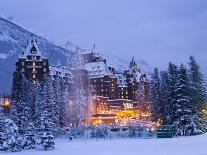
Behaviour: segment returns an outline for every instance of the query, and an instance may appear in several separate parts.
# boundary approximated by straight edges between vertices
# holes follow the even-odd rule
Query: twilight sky
[[[188,56],[193,55],[198,59],[201,64],[203,69],[207,69],[207,0],[32,0],[0,0],[0,12],[8,16],[13,16],[16,21],[42,34],[51,40],[61,44],[65,43],[68,40],[78,45],[84,49],[90,49],[95,42],[97,49],[103,53],[116,55],[127,59],[135,54],[136,59],[146,60],[151,66],[166,67],[169,60],[180,64],[181,61],[186,62]]]

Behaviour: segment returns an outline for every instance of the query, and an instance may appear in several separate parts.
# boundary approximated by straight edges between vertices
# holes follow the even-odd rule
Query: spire
[[[133,67],[137,66],[135,59],[135,57],[133,56],[131,61],[130,64],[130,68]]]

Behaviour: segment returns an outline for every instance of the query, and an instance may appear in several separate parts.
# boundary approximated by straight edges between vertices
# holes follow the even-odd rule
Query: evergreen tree
[[[69,89],[67,85],[66,88],[65,88],[63,93],[63,89],[61,93],[62,99],[59,106],[59,123],[60,127],[62,127],[66,126],[66,120],[67,106],[69,102]]]
[[[35,120],[36,125],[35,126],[39,128],[39,126],[41,122],[40,118],[43,111],[47,111],[48,113],[47,115],[51,120],[55,128],[57,127],[57,121],[58,123],[57,115],[55,115],[55,114],[57,110],[54,108],[56,108],[55,103],[54,93],[52,84],[52,80],[50,76],[45,76],[41,82],[40,83],[40,88],[37,89],[40,89],[40,94],[37,94],[37,98],[36,105],[35,110],[36,108],[35,114],[36,112],[36,122]]]
[[[160,90],[161,98],[161,105],[162,111],[161,109],[162,113],[161,116],[160,120],[161,119],[163,124],[167,124],[167,119],[166,119],[168,115],[168,110],[170,110],[166,108],[169,103],[169,88],[168,73],[166,71],[162,71],[160,74],[161,80],[161,86]]]
[[[159,73],[157,67],[156,69],[155,67],[154,72],[151,78],[152,79],[150,85],[150,93],[151,107],[152,119],[153,121],[157,121],[161,116],[163,112],[162,110],[161,99],[161,93],[160,95],[161,91],[160,80]]]
[[[41,123],[40,128],[40,132],[38,134],[39,140],[38,138],[37,147],[42,148],[46,150],[50,149],[54,149],[55,142],[54,141],[54,137],[52,132],[52,128],[53,124],[49,116],[50,116],[50,113],[46,110],[42,112],[40,117]]]
[[[176,111],[175,112],[175,118],[174,125],[177,125],[179,135],[190,135],[201,134],[202,132],[199,128],[199,126],[193,114],[192,109],[190,105],[190,100],[191,100],[189,92],[189,83],[187,75],[187,71],[185,67],[182,65],[181,64],[179,71],[178,77],[176,81],[175,88],[175,98],[176,102],[175,107]]]
[[[7,118],[4,122],[3,129],[3,143],[1,147],[2,152],[3,151],[10,152],[14,152],[21,151],[21,138],[19,137],[18,128],[12,120],[8,119]]]
[[[194,57],[191,56],[190,58],[189,65],[189,75],[190,83],[191,101],[191,105],[194,109],[196,113],[199,112],[201,112],[205,105],[206,99],[206,91],[205,89],[203,76],[200,70],[200,66],[197,63]]]
[[[3,145],[4,141],[6,140],[5,125],[5,117],[2,106],[0,104],[0,151],[3,151],[4,150]]]
[[[176,102],[175,95],[176,97],[175,89],[176,89],[175,87],[178,74],[178,70],[177,66],[173,64],[170,61],[168,68],[168,88],[169,92],[168,93],[168,99],[167,99],[168,101],[166,105],[165,106],[166,120],[166,124],[171,125],[172,125],[175,119],[174,115],[175,115],[176,106]]]
[[[22,148],[25,149],[34,149],[36,145],[36,135],[35,131],[36,131],[34,127],[34,124],[33,123],[29,123],[26,129],[26,131],[24,135],[24,138],[22,144]]]
[[[56,115],[58,120],[57,124],[60,126],[64,125],[61,123],[61,119],[60,117],[62,116],[60,116],[62,112],[61,106],[64,101],[63,102],[64,98],[63,93],[63,88],[62,79],[59,77],[55,77],[57,78],[53,79],[54,97],[55,97],[55,115]]]

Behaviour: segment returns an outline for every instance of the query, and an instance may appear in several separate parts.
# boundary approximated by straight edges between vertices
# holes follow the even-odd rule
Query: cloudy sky
[[[0,11],[8,16],[13,16],[15,20],[32,29],[43,34],[48,38],[60,44],[62,44],[68,40],[78,45],[84,49],[90,49],[95,42],[96,48],[107,54],[113,54],[127,59],[133,55],[138,59],[145,60],[152,66],[157,66],[162,68],[167,65],[168,61],[172,61],[177,63],[186,62],[188,56],[193,55],[197,58],[202,65],[207,71],[207,0],[0,0]]]

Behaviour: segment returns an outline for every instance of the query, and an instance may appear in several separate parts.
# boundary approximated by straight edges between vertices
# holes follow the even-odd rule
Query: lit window
[[[128,92],[125,93],[128,94]]]
[[[37,78],[36,77],[35,73],[34,75],[33,73],[33,79]]]
[[[35,66],[35,62],[33,62],[33,66]]]
[[[37,71],[35,70],[37,69],[33,68],[33,72]]]
[[[101,89],[102,93],[104,90],[105,89]]]
[[[45,69],[44,67],[43,72],[46,73],[46,68]]]
[[[124,96],[121,96],[121,98],[124,98]]]

